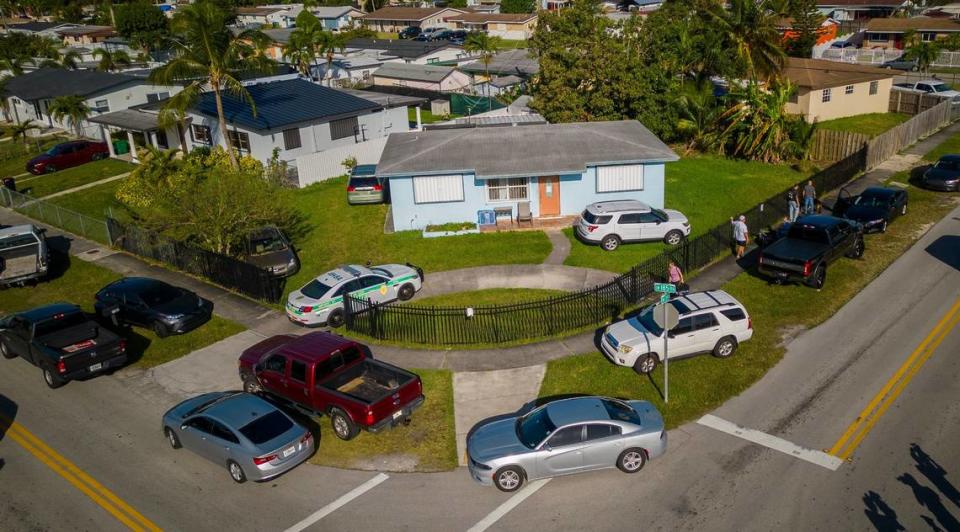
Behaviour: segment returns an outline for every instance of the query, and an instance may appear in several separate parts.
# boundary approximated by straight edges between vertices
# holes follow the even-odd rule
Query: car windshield
[[[377,274],[387,278],[391,278],[394,276],[390,272],[382,268],[371,268],[371,271]]]
[[[629,422],[637,425],[641,425],[641,421],[639,416],[635,410],[627,404],[620,401],[605,399],[602,402],[608,414],[612,420],[615,420]]]
[[[789,229],[787,235],[790,238],[822,243],[829,243],[826,231],[815,226],[797,223],[793,223]]]
[[[214,395],[214,396],[202,402],[193,408],[185,414],[184,413],[184,418],[188,417],[194,414],[203,410],[214,403],[215,403],[227,397],[224,395]]]
[[[948,84],[944,83],[937,83],[935,84],[931,84],[931,86],[934,92],[944,92],[952,90],[950,86]]]
[[[68,314],[57,314],[54,318],[41,321],[36,324],[34,334],[35,338],[40,338],[61,330],[62,330],[88,322],[86,317],[80,312],[73,312]],[[56,316],[60,316],[58,319]]]
[[[288,417],[279,411],[275,410],[258,418],[239,429],[242,434],[253,443],[257,445],[267,442],[281,435],[292,428],[293,424]]]
[[[518,419],[517,426],[517,435],[521,442],[527,447],[533,449],[541,442],[545,440],[557,427],[550,418],[546,408],[542,408]]]
[[[655,215],[663,221],[665,221],[669,220],[669,216],[665,211],[658,209],[653,208],[652,211]]]
[[[250,249],[252,255],[260,255],[280,251],[287,249],[287,245],[276,230],[267,230],[251,235],[250,241]]]
[[[161,305],[172,301],[181,295],[181,290],[169,285],[160,284],[159,284],[150,287],[140,294],[141,299],[149,306]]]
[[[868,207],[880,207],[888,205],[889,201],[886,196],[878,195],[871,195],[865,194],[856,198],[853,203],[854,205]]]
[[[960,160],[941,160],[936,163],[935,167],[938,169],[948,170],[955,171],[960,170]]]
[[[62,150],[62,146],[58,145],[54,146],[45,152],[47,155],[51,155],[51,156],[60,154]]]
[[[379,184],[379,183],[376,177],[351,177],[350,179],[349,186],[358,187],[373,187]]]
[[[636,329],[638,325],[655,336],[659,337],[663,333],[663,329],[655,322],[653,313],[655,308],[651,306],[629,320]]]
[[[320,299],[332,288],[316,279],[314,279],[302,288],[301,289],[301,293],[310,298],[315,299]]]

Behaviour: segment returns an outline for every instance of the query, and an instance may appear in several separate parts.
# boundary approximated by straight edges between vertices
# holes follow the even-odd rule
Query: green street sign
[[[670,299],[670,295],[668,294],[662,294],[660,299],[660,303],[662,304],[667,303]]]
[[[676,285],[669,283],[654,283],[654,290],[655,292],[671,294],[677,292]]]

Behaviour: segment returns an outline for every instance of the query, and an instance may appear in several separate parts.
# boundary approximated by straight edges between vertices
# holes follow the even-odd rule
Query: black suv
[[[94,309],[98,315],[119,325],[135,325],[152,329],[157,336],[162,338],[172,334],[184,334],[211,320],[213,303],[188,290],[170,285],[162,281],[139,277],[129,277],[113,282],[96,293]]]

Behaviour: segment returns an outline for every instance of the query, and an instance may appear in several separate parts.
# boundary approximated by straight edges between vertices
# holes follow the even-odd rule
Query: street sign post
[[[654,290],[655,292],[671,294],[677,292],[677,289],[675,285],[671,283],[654,283]]]
[[[679,313],[673,305],[662,301],[654,310],[653,315],[655,323],[663,329],[664,333],[663,365],[664,369],[664,402],[667,403],[669,395],[668,372],[668,343],[669,331],[676,326],[679,320]]]
[[[665,293],[661,295],[660,302],[662,304],[668,302],[670,298],[670,294],[667,294]]]

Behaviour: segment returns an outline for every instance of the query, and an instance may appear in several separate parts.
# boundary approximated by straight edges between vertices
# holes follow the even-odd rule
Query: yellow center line
[[[160,528],[130,506],[108,489],[81,470],[74,464],[45,444],[21,425],[0,414],[0,425],[6,428],[6,434],[40,461],[62,477],[130,529],[140,532],[161,532]]]
[[[931,356],[960,320],[960,297],[886,383],[828,452],[843,459],[847,459],[863,439],[923,365]]]

